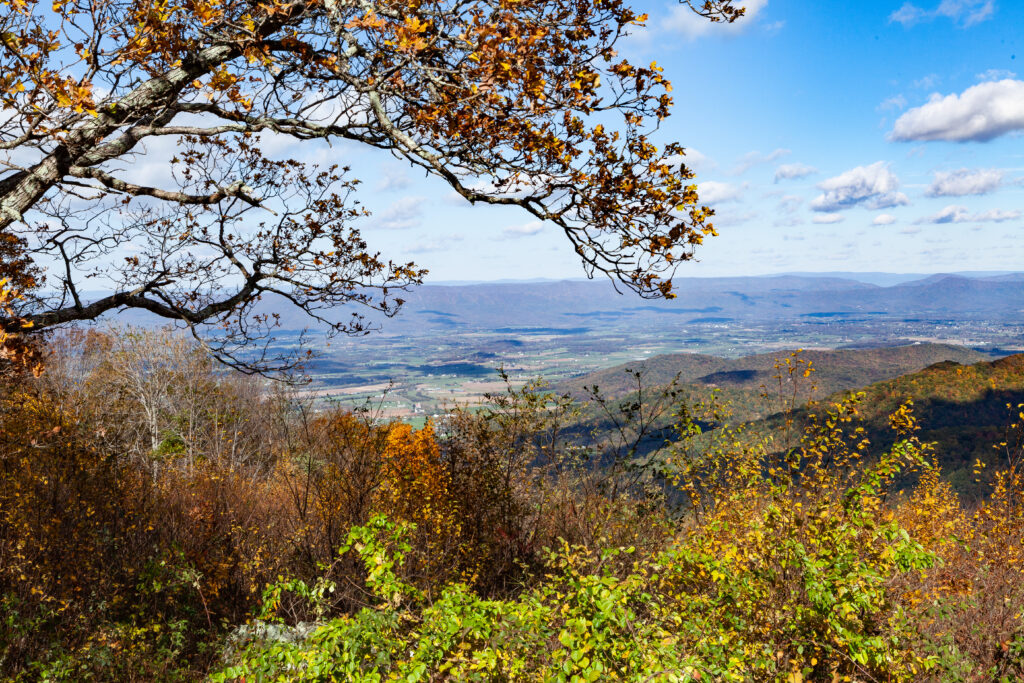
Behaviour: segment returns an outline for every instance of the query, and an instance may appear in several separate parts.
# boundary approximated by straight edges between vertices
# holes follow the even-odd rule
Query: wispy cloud
[[[436,237],[423,241],[414,244],[406,250],[411,254],[430,253],[446,251],[452,250],[454,245],[464,240],[464,236],[457,234],[449,234]]]
[[[984,72],[977,74],[975,78],[980,82],[996,81],[1008,79],[1016,79],[1017,75],[1015,72],[1004,69],[989,69]]]
[[[794,163],[792,164],[785,164],[778,167],[774,177],[774,182],[777,183],[781,180],[798,179],[803,178],[818,173],[818,169],[808,165],[800,163]]]
[[[502,235],[506,238],[521,238],[535,235],[542,231],[545,224],[541,221],[532,221],[527,223],[519,225],[507,227],[502,231]]]
[[[966,207],[958,205],[951,205],[930,216],[919,219],[916,223],[920,224],[924,223],[941,224],[976,222],[1003,222],[1017,219],[1021,217],[1021,210],[1008,210],[992,209],[977,213],[971,213]]]
[[[385,169],[376,189],[379,191],[393,191],[406,189],[412,184],[412,180],[404,169],[390,167]]]
[[[889,17],[890,22],[899,23],[908,28],[917,24],[931,21],[940,18],[946,18],[958,25],[965,28],[989,19],[995,14],[995,0],[943,0],[934,9],[928,10],[907,1]]]
[[[790,214],[795,213],[803,205],[804,201],[802,197],[795,195],[786,195],[781,197],[778,203],[779,212]]]
[[[738,162],[731,172],[734,175],[741,175],[753,167],[761,164],[770,163],[790,154],[792,150],[779,148],[765,155],[759,151],[753,151],[743,156]]]
[[[877,108],[880,111],[885,111],[902,110],[907,107],[908,103],[905,97],[901,94],[896,95],[888,98],[879,104]]]
[[[424,206],[428,200],[424,197],[405,197],[394,202],[388,208],[381,212],[374,224],[378,228],[390,230],[397,230],[413,228],[420,224]]]

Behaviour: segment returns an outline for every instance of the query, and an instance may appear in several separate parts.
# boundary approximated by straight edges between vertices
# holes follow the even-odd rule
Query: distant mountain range
[[[827,326],[833,323],[909,323],[938,321],[971,324],[981,320],[1024,325],[1024,273],[933,275],[883,286],[850,278],[865,274],[811,275],[796,274],[758,277],[676,278],[676,299],[642,299],[630,292],[618,293],[608,280],[424,285],[399,295],[407,301],[396,317],[387,319],[369,312],[368,319],[379,326],[383,335],[421,336],[478,331],[504,331],[529,334],[573,334],[595,329],[624,329],[632,336],[645,330],[681,330],[702,325],[785,324],[789,322]],[[282,330],[299,330],[315,326],[302,312],[281,301],[266,296],[258,311],[279,313]],[[145,324],[157,322],[146,312],[128,311],[115,314],[118,321]],[[910,275],[866,274],[875,280],[902,279]],[[357,308],[347,307],[337,310],[336,319],[347,319]]]
[[[830,272],[791,272],[783,274],[806,277],[826,277],[846,279],[881,286],[891,286],[924,279],[929,277],[933,274],[920,273],[856,272],[852,271],[834,271]],[[959,271],[945,274],[971,278],[988,278],[1013,274],[1014,271]]]
[[[383,331],[404,334],[513,327],[570,330],[583,327],[617,325],[638,327],[687,324],[719,324],[767,321],[838,321],[888,319],[998,320],[1024,320],[1024,273],[968,277],[960,275],[934,275],[886,287],[839,277],[788,275],[765,277],[709,278],[677,278],[675,300],[643,300],[632,294],[618,294],[607,281],[577,281],[436,286],[426,285],[409,292],[404,310],[394,319],[384,322]]]

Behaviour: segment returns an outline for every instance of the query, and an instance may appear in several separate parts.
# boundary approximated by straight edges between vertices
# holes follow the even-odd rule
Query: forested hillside
[[[655,356],[640,362],[629,363],[568,380],[555,386],[555,390],[577,394],[586,386],[597,386],[607,395],[618,396],[635,388],[626,369],[641,371],[648,386],[663,386],[677,377],[679,382],[704,386],[759,391],[774,384],[776,359],[788,355],[789,351],[780,351],[732,359],[695,354],[672,354]],[[827,396],[838,391],[858,388],[868,384],[919,370],[942,361],[951,361],[963,364],[977,362],[988,358],[985,354],[968,348],[944,344],[910,344],[880,348],[801,351],[801,357],[817,368],[812,380],[819,396]]]
[[[651,406],[663,403],[667,391],[676,403],[687,405],[714,404],[725,407],[730,423],[755,422],[785,410],[798,410],[809,401],[827,398],[840,399],[844,392],[858,390],[873,382],[895,378],[942,362],[971,363],[988,357],[978,351],[958,346],[935,344],[912,344],[894,347],[766,353],[735,359],[729,359],[693,354],[668,354],[591,373],[553,385],[554,392],[567,394],[588,403],[575,429],[603,432],[618,431],[616,417],[607,405],[639,399]],[[643,435],[630,433],[637,454],[645,455],[663,448],[666,442],[674,438],[674,412],[661,407],[648,414]],[[787,357],[799,359],[801,372],[792,376],[778,360]],[[707,431],[722,423],[719,418],[701,423]]]
[[[991,482],[991,473],[1005,463],[1005,453],[995,446],[1002,442],[1017,405],[1024,402],[1024,355],[1018,354],[991,361],[978,361],[984,355],[966,348],[943,345],[912,345],[903,347],[836,351],[805,351],[789,354],[792,365],[780,364],[778,355],[768,354],[732,360],[686,354],[659,356],[634,366],[629,364],[564,382],[555,387],[582,397],[593,397],[583,388],[596,385],[606,397],[635,400],[638,390],[647,392],[649,402],[653,402],[668,388],[685,404],[713,403],[724,406],[732,423],[743,423],[748,438],[775,439],[774,450],[788,445],[777,437],[785,422],[792,420],[802,427],[816,411],[854,395],[859,395],[858,415],[871,442],[865,451],[877,457],[893,445],[887,418],[904,400],[913,400],[922,442],[937,443],[944,477],[962,494],[973,500],[984,494]],[[636,445],[637,453],[645,455],[664,448],[665,441],[673,439],[673,417],[666,412],[659,415]],[[592,404],[584,414],[583,423],[607,430],[615,428],[607,412]],[[718,428],[723,422],[713,419],[701,425],[706,433]],[[704,362],[713,372],[697,377]],[[987,469],[980,475],[974,468],[980,460]],[[713,438],[705,433],[702,444]]]
[[[924,442],[935,443],[943,473],[957,490],[975,500],[986,493],[994,472],[1007,464],[1007,451],[1000,445],[1005,441],[1007,425],[1012,422],[1020,404],[1024,403],[1024,353],[992,361],[966,364],[949,361],[939,362],[923,370],[858,388],[857,393],[861,395],[858,411],[871,444],[868,451],[876,455],[890,448],[893,442],[888,427],[888,415],[904,401],[912,399],[919,424],[918,437]],[[776,432],[784,418],[776,415],[749,426],[750,431],[764,435]],[[825,397],[822,406],[842,400],[850,391],[841,391]],[[814,408],[800,408],[792,417],[799,421],[803,421]],[[979,461],[985,466],[980,473],[975,466]]]

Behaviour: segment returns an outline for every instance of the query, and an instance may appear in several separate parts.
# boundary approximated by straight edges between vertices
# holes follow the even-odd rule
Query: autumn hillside
[[[728,407],[729,421],[744,422],[761,420],[781,411],[801,407],[809,400],[841,396],[844,392],[858,390],[871,383],[893,379],[943,362],[974,363],[990,357],[973,349],[947,344],[912,344],[900,346],[856,349],[793,351],[779,351],[731,359],[695,354],[666,354],[588,374],[558,383],[551,388],[557,393],[566,393],[589,403],[580,420],[581,429],[612,430],[615,421],[595,400],[594,387],[598,396],[620,402],[646,393],[650,398],[670,386],[676,400],[691,406],[712,401]],[[660,449],[675,437],[673,415],[666,410],[660,412],[648,434],[635,445],[638,454],[647,454]],[[795,354],[802,361],[801,369],[812,368],[808,377],[782,377],[777,361]],[[713,420],[702,425],[704,429],[712,429],[719,421]]]
[[[867,385],[857,391],[863,394],[858,411],[872,442],[871,452],[877,454],[891,447],[893,441],[888,428],[888,415],[908,398],[912,400],[920,428],[918,435],[922,441],[936,443],[942,470],[955,488],[975,498],[988,488],[977,481],[990,482],[991,474],[1006,463],[1005,449],[995,447],[1004,440],[1007,424],[1016,413],[1018,404],[1024,403],[1024,353],[993,360],[964,365],[951,360],[939,362],[920,371]],[[767,434],[778,429],[781,417],[773,416],[751,426],[752,431]],[[840,400],[849,392],[835,392],[822,401],[823,405]],[[804,408],[797,412],[797,419],[802,421],[813,409]],[[986,466],[984,472],[977,475],[974,464],[980,460]]]
[[[786,356],[790,351],[780,350],[732,359],[688,353],[659,355],[639,362],[629,363],[592,373],[563,382],[553,387],[556,391],[580,394],[585,386],[597,385],[607,395],[618,396],[635,388],[625,369],[629,368],[641,371],[648,386],[666,385],[677,376],[680,383],[745,390],[760,391],[762,386],[773,384],[774,365],[777,358]],[[876,348],[802,351],[801,357],[812,363],[816,369],[813,380],[819,396],[864,386],[868,384],[919,370],[943,361],[971,363],[987,359],[985,354],[968,348],[953,345],[928,343]]]

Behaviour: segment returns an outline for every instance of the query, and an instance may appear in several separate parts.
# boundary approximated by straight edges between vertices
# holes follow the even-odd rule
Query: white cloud
[[[377,191],[391,191],[405,189],[412,185],[412,180],[404,169],[388,167],[384,171],[381,179],[377,186]]]
[[[1015,210],[1009,211],[997,209],[993,209],[978,213],[972,214],[966,207],[958,205],[951,205],[930,216],[918,220],[917,223],[925,223],[944,224],[974,222],[1003,222],[1016,219],[1021,217],[1021,211]]]
[[[835,224],[841,222],[845,219],[843,215],[838,213],[826,213],[817,215],[812,218],[812,222],[818,224]]]
[[[825,181],[818,186],[824,193],[811,202],[811,208],[816,211],[829,213],[859,205],[872,209],[882,209],[910,203],[906,195],[897,191],[899,184],[898,178],[893,174],[885,162],[880,161],[868,166],[857,167]]]
[[[1010,79],[1014,79],[1018,76],[1016,73],[1005,69],[989,69],[984,72],[977,74],[975,78],[980,82],[995,81]]]
[[[681,4],[672,6],[667,17],[662,24],[664,29],[681,34],[690,40],[707,35],[735,35],[747,29],[768,3],[768,0],[746,0],[741,4],[746,10],[745,16],[730,24],[719,22],[713,23],[695,13],[688,7]]]
[[[136,151],[136,155],[126,169],[116,162],[104,168],[108,171],[130,169],[130,182],[153,187],[175,187],[177,184],[174,178],[174,167],[170,162],[171,158],[180,152],[181,148],[178,139],[173,136],[155,136],[144,139]],[[120,177],[126,177],[127,173],[116,173]]]
[[[697,190],[700,204],[719,204],[738,200],[741,193],[741,188],[728,183],[713,181],[699,183]]]
[[[998,223],[1017,219],[1021,217],[1022,213],[1018,210],[1007,210],[994,209],[975,214],[972,218],[974,222],[996,222]]]
[[[717,166],[713,160],[698,150],[693,148],[685,148],[685,154],[676,155],[666,158],[665,163],[672,166],[681,164],[698,173],[713,170]]]
[[[971,25],[991,18],[995,10],[995,0],[943,0],[936,10],[937,15],[947,17],[965,26]]]
[[[894,141],[928,141],[985,142],[1014,131],[1024,130],[1024,81],[1007,79],[970,86],[961,95],[953,94],[944,97],[938,94],[933,95],[927,104],[907,111],[896,122],[889,138]]]
[[[549,174],[536,174],[516,173],[503,178],[485,178],[469,184],[468,188],[478,193],[511,198],[522,198],[545,192],[552,184],[560,182],[569,182],[569,176],[553,176]]]
[[[785,164],[778,167],[775,174],[774,181],[777,184],[780,180],[795,179],[799,179],[817,173],[819,170],[811,166],[799,163]]]
[[[968,27],[992,17],[995,10],[995,0],[942,0],[934,10],[927,10],[907,1],[889,17],[890,21],[900,23],[906,27],[944,17],[963,27]]]
[[[901,110],[905,109],[907,107],[908,103],[905,97],[901,94],[896,95],[888,98],[878,105],[877,109],[880,111]]]
[[[932,73],[913,81],[912,86],[915,88],[923,90],[929,90],[935,87],[941,80],[940,75]]]
[[[733,226],[747,223],[758,218],[758,214],[754,211],[746,211],[739,209],[732,209],[734,210],[717,211],[713,221],[716,226]]]
[[[1003,172],[996,169],[982,169],[972,170],[965,168],[948,172],[936,172],[934,181],[925,194],[931,197],[981,195],[990,193],[1001,187],[1004,177]]]
[[[755,151],[748,153],[742,157],[732,171],[732,174],[737,175],[744,173],[754,166],[775,161],[782,157],[791,153],[790,149],[779,148],[768,154],[763,154],[759,151]]]
[[[379,218],[373,223],[377,228],[392,230],[408,229],[419,225],[423,207],[427,200],[423,197],[405,197],[393,203],[386,209],[380,213]]]
[[[889,16],[890,22],[897,22],[907,26],[911,26],[924,20],[928,17],[928,12],[908,2],[903,5]]]
[[[880,226],[881,225],[890,225],[894,223],[896,219],[893,215],[884,213],[876,216],[872,222],[872,225]]]
[[[970,215],[966,207],[962,206],[948,206],[929,217],[917,220],[918,223],[926,222],[939,224],[967,222]]]
[[[428,253],[444,251],[451,249],[453,244],[464,240],[463,235],[453,234],[440,236],[421,242],[414,244],[407,249],[408,253],[413,254]]]
[[[473,205],[463,197],[464,196],[453,190],[452,191],[445,193],[441,199],[445,203],[449,205],[461,208],[469,208]]]
[[[802,205],[804,201],[802,197],[794,195],[786,195],[780,198],[778,205],[779,211],[790,214],[795,213]]]
[[[507,227],[501,233],[507,238],[515,238],[531,236],[537,234],[543,229],[544,225],[542,221],[532,221],[525,224]]]
[[[713,160],[698,150],[693,148],[687,148],[683,157],[685,164],[694,171],[703,170],[710,170],[716,166]]]

